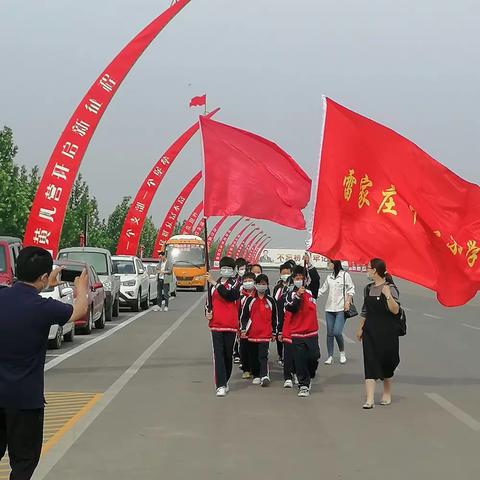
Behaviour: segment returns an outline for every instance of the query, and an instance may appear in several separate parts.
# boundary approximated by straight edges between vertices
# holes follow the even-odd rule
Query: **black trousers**
[[[277,352],[279,359],[283,360],[283,348],[284,350],[283,342],[280,342],[277,338],[276,342],[277,348]]]
[[[157,282],[157,306],[161,306],[163,302],[165,303],[165,307],[167,307],[167,309],[169,305],[170,289],[170,285],[169,283],[165,284],[164,279],[158,279]]]
[[[283,366],[284,380],[292,380],[293,375],[295,372],[295,366],[293,348],[293,344],[285,342],[283,344]]]
[[[251,374],[250,357],[249,350],[250,346],[250,342],[246,339],[240,339],[239,346],[239,350],[241,363],[243,372],[250,372]]]
[[[11,470],[10,480],[30,480],[39,461],[42,447],[43,437],[44,409],[27,410],[9,409],[4,409],[0,408],[0,460],[5,454],[8,448]]]
[[[309,387],[311,379],[315,378],[316,373],[320,357],[320,351],[318,341],[318,334],[312,337],[302,338],[293,338],[293,347],[295,367],[300,387],[305,386]]]
[[[250,366],[251,372],[254,378],[260,378],[268,376],[268,364],[269,342],[249,342],[248,350],[250,358]]]
[[[233,364],[233,352],[236,336],[236,332],[224,332],[212,331],[212,338],[214,357],[215,382],[217,388],[226,386],[231,376]]]

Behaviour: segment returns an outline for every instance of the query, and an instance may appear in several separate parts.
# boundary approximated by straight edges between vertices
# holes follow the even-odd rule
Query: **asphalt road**
[[[106,336],[116,325],[81,342],[84,348],[65,351],[66,355],[51,358],[46,375],[47,392],[101,393],[100,400],[77,417],[45,455],[35,478],[82,480],[160,479],[274,479],[310,477],[342,479],[418,479],[428,476],[437,480],[454,478],[471,479],[480,478],[479,454],[480,450],[480,297],[461,308],[447,309],[439,305],[431,292],[406,282],[399,282],[402,303],[408,310],[408,335],[401,339],[401,363],[395,379],[393,405],[368,411],[360,409],[364,400],[361,346],[353,340],[358,319],[349,320],[346,328],[348,364],[321,365],[309,399],[298,398],[295,391],[282,389],[281,369],[276,363],[275,347],[271,348],[272,386],[263,389],[241,379],[237,368],[227,398],[216,398],[214,393],[210,336],[203,315],[203,295],[180,291],[169,312],[149,312],[121,317],[117,325],[126,324]],[[366,282],[364,275],[353,275],[360,294]],[[325,360],[325,327],[321,325],[321,351]],[[320,299],[318,307],[321,319],[324,302]]]

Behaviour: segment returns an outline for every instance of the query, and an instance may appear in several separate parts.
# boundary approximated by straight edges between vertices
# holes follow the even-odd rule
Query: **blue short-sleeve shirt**
[[[50,298],[42,298],[33,286],[19,282],[10,288],[0,289],[0,408],[31,409],[44,408],[44,367],[50,327],[55,324],[63,326],[68,322],[73,312],[72,306]]]

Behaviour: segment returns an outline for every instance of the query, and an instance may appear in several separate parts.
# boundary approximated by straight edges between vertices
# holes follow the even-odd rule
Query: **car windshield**
[[[189,265],[199,266],[203,266],[205,262],[204,246],[197,244],[171,244],[166,247],[167,266],[171,266],[182,265],[186,267]]]
[[[98,275],[108,275],[107,258],[106,254],[98,252],[65,252],[60,254],[60,258],[67,258],[71,260],[75,260],[84,262],[89,264],[94,267]]]
[[[5,273],[6,271],[6,252],[4,246],[0,247],[0,273]]]
[[[114,258],[113,263],[113,269],[114,273],[121,274],[136,274],[135,269],[134,262],[131,260],[115,260]]]

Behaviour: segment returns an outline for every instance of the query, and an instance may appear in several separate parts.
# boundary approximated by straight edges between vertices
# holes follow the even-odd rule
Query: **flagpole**
[[[212,311],[212,294],[209,282],[207,282],[207,311],[210,312]],[[205,246],[204,244],[205,252],[205,264],[207,273],[209,273],[210,269],[209,250],[208,246],[206,239],[205,241]],[[207,217],[204,217],[204,233],[205,239],[209,238],[208,237]]]

